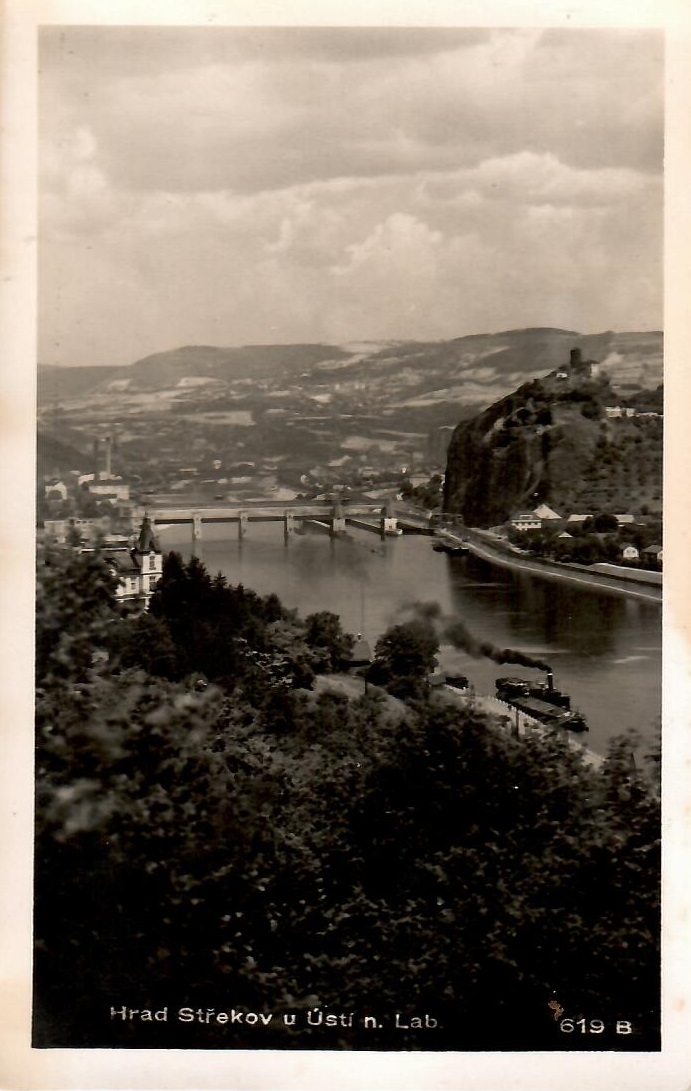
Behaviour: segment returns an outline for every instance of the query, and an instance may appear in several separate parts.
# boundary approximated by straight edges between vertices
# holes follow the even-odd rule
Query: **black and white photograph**
[[[663,601],[668,535],[663,529],[663,440],[666,444],[665,84],[669,34],[662,25],[437,24],[388,19],[369,25],[275,22],[62,20],[56,15],[36,27],[35,536],[31,967],[31,1048],[49,1061],[52,1051],[198,1051],[291,1054],[511,1054],[660,1055],[664,1045],[662,774],[679,709],[663,698]]]

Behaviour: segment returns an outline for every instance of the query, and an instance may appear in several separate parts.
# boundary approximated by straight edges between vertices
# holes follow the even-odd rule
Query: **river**
[[[651,742],[659,729],[661,698],[661,608],[618,595],[560,584],[498,567],[474,557],[454,558],[433,552],[429,537],[409,535],[383,542],[374,534],[350,529],[346,538],[332,540],[318,533],[295,534],[286,548],[281,525],[254,523],[241,543],[234,528],[204,524],[204,539],[194,549],[212,574],[221,571],[232,584],[241,583],[262,593],[276,592],[285,606],[298,608],[301,615],[324,609],[338,613],[346,630],[363,633],[373,649],[378,636],[393,622],[409,616],[415,603],[436,603],[444,617],[460,618],[473,637],[501,648],[514,648],[552,665],[557,686],[571,694],[573,704],[586,715],[590,728],[587,745],[604,754],[609,738],[632,726]],[[538,679],[544,676],[525,668],[499,665],[444,645],[439,656],[442,668],[467,675],[478,693],[494,693],[494,679],[503,673]],[[162,547],[191,555],[190,531],[171,527],[160,532]]]

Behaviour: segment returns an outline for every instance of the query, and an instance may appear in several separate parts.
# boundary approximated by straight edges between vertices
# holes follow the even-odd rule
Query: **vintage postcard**
[[[246,3],[10,3],[3,10],[3,465],[3,815],[10,905],[3,919],[2,1087],[402,1087],[685,1087],[689,1080],[688,767],[687,391],[688,202],[691,15],[682,4],[636,5],[624,17],[611,6],[389,2],[378,9],[316,2],[258,9]]]

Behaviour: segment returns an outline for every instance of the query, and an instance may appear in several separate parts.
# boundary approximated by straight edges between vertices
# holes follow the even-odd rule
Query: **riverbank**
[[[579,584],[598,590],[626,596],[654,605],[662,605],[662,586],[657,584],[643,583],[631,578],[624,578],[571,565],[565,565],[540,559],[529,559],[494,548],[490,542],[480,537],[480,531],[464,531],[464,537],[446,530],[443,535],[451,541],[466,544],[470,552],[488,562],[502,567],[525,572],[543,579],[572,584]]]
[[[474,693],[466,695],[458,692],[450,686],[443,687],[445,699],[464,708],[475,707],[499,720],[505,728],[520,737],[524,737],[533,733],[544,736],[553,734],[555,729],[546,726],[537,720],[496,697]],[[586,745],[584,739],[574,736],[563,728],[559,731],[569,748],[580,755],[586,764],[595,769],[601,769],[605,760],[604,755],[597,753]]]
[[[435,688],[434,693],[437,699],[465,710],[477,709],[489,715],[507,730],[522,738],[533,733],[544,736],[554,733],[554,728],[547,727],[539,721],[496,697],[471,691],[462,692],[450,685],[446,684]],[[385,689],[371,685],[366,687],[362,677],[339,673],[316,676],[312,687],[314,693],[336,692],[353,699],[361,697],[368,687],[371,694],[377,694],[384,704],[387,714],[396,721],[402,721],[408,713],[405,703],[389,694]],[[600,769],[606,758],[587,746],[584,738],[574,736],[561,728],[561,734],[569,748],[578,753],[589,767]]]
[[[461,619],[471,634],[500,648],[517,648],[554,666],[558,686],[571,694],[574,705],[582,711],[589,723],[588,747],[605,754],[609,738],[633,726],[652,744],[660,714],[660,605],[563,582],[552,582],[526,574],[519,579],[510,570],[469,555],[464,562],[446,558],[432,549],[433,538],[412,534],[382,541],[371,533],[354,530],[345,538],[331,540],[327,534],[292,535],[287,548],[278,523],[256,523],[242,542],[229,535],[227,526],[210,524],[196,550],[211,572],[221,571],[232,585],[241,584],[262,594],[276,593],[285,607],[297,609],[303,617],[323,609],[338,614],[347,632],[362,632],[372,647],[389,625],[409,616],[412,602],[438,603],[443,615]],[[445,647],[443,672],[471,677],[477,693],[493,694],[498,671],[494,662]],[[184,528],[174,527],[162,533],[163,546],[190,555],[191,540]],[[461,528],[449,528],[463,535]]]

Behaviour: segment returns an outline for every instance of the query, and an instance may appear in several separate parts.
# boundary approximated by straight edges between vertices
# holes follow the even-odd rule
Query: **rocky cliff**
[[[583,362],[575,351],[570,365],[524,385],[455,429],[448,451],[443,510],[461,513],[467,525],[485,527],[502,524],[521,509],[532,510],[543,501],[564,515],[573,510],[640,510],[642,503],[659,506],[661,485],[662,421],[660,416],[611,418],[605,408],[621,404],[607,378],[598,376],[596,363]]]

